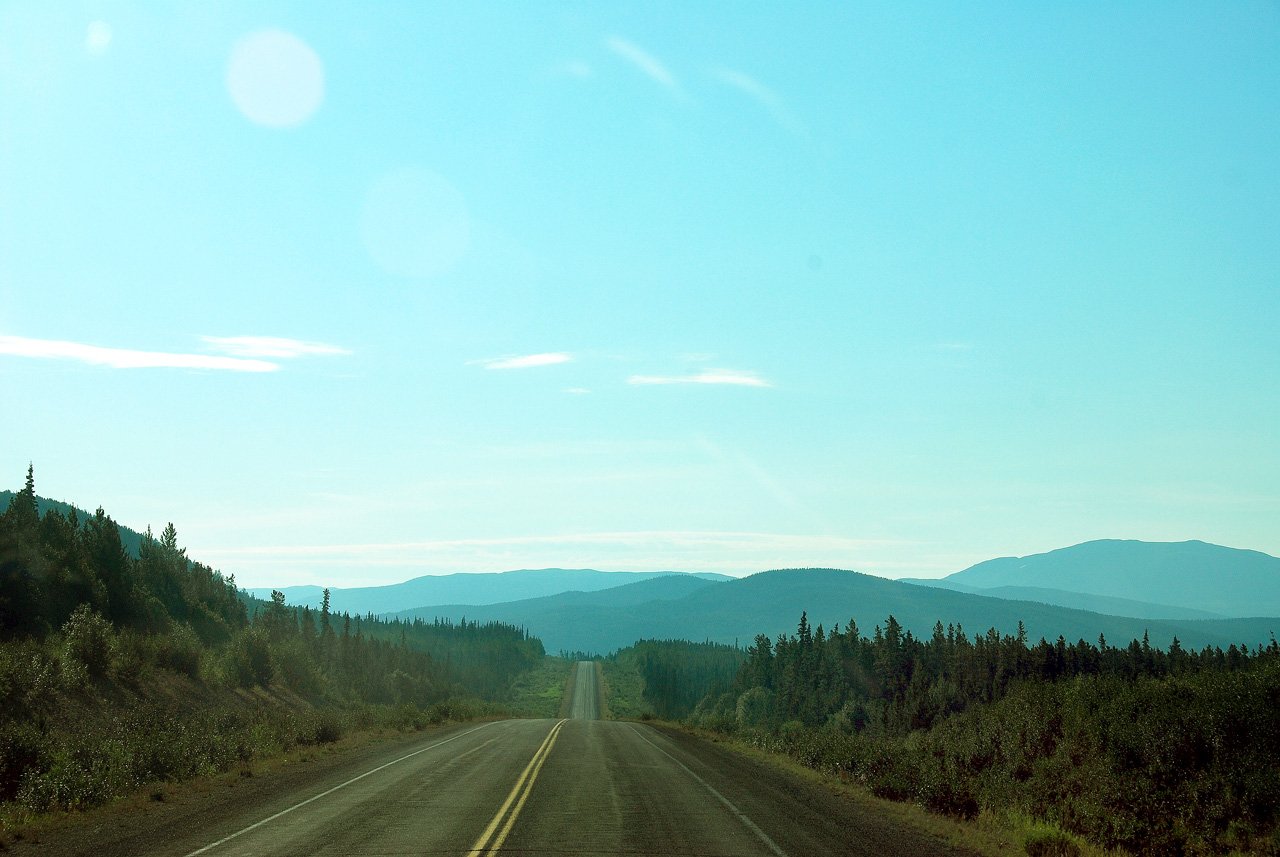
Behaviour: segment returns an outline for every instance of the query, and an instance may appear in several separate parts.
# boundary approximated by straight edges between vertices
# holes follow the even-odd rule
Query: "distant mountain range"
[[[1265,644],[1280,626],[1280,580],[1280,559],[1266,554],[1192,541],[1173,544],[1101,539],[1033,556],[992,559],[938,580],[890,580],[838,569],[774,570],[736,579],[713,573],[607,572],[589,569],[545,569],[421,577],[391,586],[330,589],[333,612],[509,622],[525,626],[551,650],[608,652],[646,637],[748,643],[760,632],[773,637],[793,630],[803,610],[813,625],[856,622],[867,634],[890,614],[916,635],[928,635],[937,621],[961,624],[968,635],[993,629],[1012,635],[1022,620],[1031,639],[1096,640],[1100,633],[1117,645],[1149,633],[1152,644],[1166,647],[1175,636],[1187,647]],[[319,607],[323,588],[303,585],[283,589],[288,603]],[[136,557],[143,536],[121,525],[121,538],[127,550]],[[69,504],[37,497],[40,510],[72,511]],[[0,490],[0,511],[7,507],[14,493]],[[270,598],[270,588],[248,590],[248,595]]]
[[[1273,630],[1280,631],[1280,619],[1158,620],[1113,616],[1029,601],[1016,601],[884,579],[851,571],[828,569],[774,570],[723,582],[683,579],[680,584],[661,578],[591,593],[577,592],[502,604],[440,606],[398,612],[400,618],[498,620],[523,625],[542,640],[548,651],[582,651],[606,653],[642,638],[669,638],[749,644],[757,634],[793,633],[803,610],[812,625],[846,624],[852,618],[867,635],[891,614],[907,629],[918,635],[930,635],[936,621],[961,624],[966,634],[984,633],[992,626],[1003,634],[1014,634],[1022,620],[1032,643],[1040,638],[1096,641],[1101,633],[1113,644],[1124,644],[1149,632],[1151,644],[1166,647],[1176,635],[1184,646],[1259,644],[1267,642]]]
[[[710,581],[731,579],[725,575],[710,573],[687,574],[668,572],[607,572],[590,569],[526,569],[495,573],[463,573],[418,577],[402,583],[384,586],[330,589],[330,609],[334,612],[387,614],[413,608],[463,604],[484,605],[538,598],[566,592],[594,592],[654,578],[671,578]],[[316,586],[294,586],[282,588],[287,603],[320,608],[324,588]],[[252,595],[270,600],[272,588],[256,588],[248,590]]]
[[[1015,598],[1145,618],[1194,618],[1280,616],[1280,559],[1257,551],[1235,549],[1196,541],[1169,543],[1126,540],[1097,540],[1032,556],[991,559],[939,580],[908,580],[919,584],[1006,598]]]

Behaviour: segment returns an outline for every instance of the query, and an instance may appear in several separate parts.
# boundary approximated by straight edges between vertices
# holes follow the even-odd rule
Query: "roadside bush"
[[[253,627],[242,630],[234,637],[225,653],[225,672],[229,680],[237,686],[248,688],[258,685],[264,686],[270,683],[274,677],[269,637],[261,627]]]
[[[203,652],[202,644],[194,631],[186,624],[176,624],[172,630],[157,638],[156,663],[161,668],[189,676],[194,679],[199,677]]]
[[[774,714],[774,693],[766,687],[755,686],[742,693],[738,698],[736,705],[736,712],[738,724],[741,728],[761,728],[772,722]]]
[[[38,767],[44,752],[44,739],[34,725],[28,722],[4,722],[0,727],[0,801],[13,800],[17,795],[23,777],[27,771]]]
[[[323,680],[309,651],[301,640],[295,639],[275,644],[274,672],[286,686],[300,694],[314,695],[319,694],[323,686]],[[267,683],[259,679],[259,683]]]
[[[64,658],[81,662],[92,676],[104,676],[110,661],[113,634],[110,622],[85,604],[80,604],[62,627]]]
[[[1030,857],[1080,857],[1080,849],[1070,837],[1060,831],[1049,829],[1036,829],[1028,833],[1024,839],[1024,849]]]
[[[126,629],[113,636],[110,642],[110,674],[119,681],[132,687],[137,687],[150,670],[155,660],[155,646],[151,637]]]
[[[344,719],[336,712],[327,709],[310,711],[299,717],[296,740],[299,745],[312,746],[336,742],[342,737],[345,731]]]

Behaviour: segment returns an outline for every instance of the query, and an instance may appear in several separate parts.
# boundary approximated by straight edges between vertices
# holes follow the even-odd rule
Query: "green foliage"
[[[233,582],[186,556],[170,523],[157,540],[147,532],[132,551],[124,545],[121,529],[100,509],[82,522],[74,508],[38,504],[30,470],[27,485],[0,515],[0,801],[18,801],[30,811],[91,806],[153,781],[198,776],[292,747],[330,742],[352,729],[409,728],[497,713],[503,709],[471,697],[505,698],[514,680],[543,661],[543,644],[522,629],[501,623],[389,622],[289,607],[278,592],[268,604],[248,597]],[[231,692],[256,687],[293,690],[298,710],[242,707],[255,695]]]
[[[643,640],[612,655],[613,660],[633,663],[643,681],[643,698],[657,716],[668,720],[687,716],[710,690],[727,687],[742,664],[744,653],[736,647],[711,642],[697,643],[673,640]]]
[[[1043,829],[1029,832],[1024,839],[1024,849],[1030,857],[1080,857],[1080,849],[1070,837],[1060,831],[1049,829]]]
[[[113,638],[112,625],[87,605],[79,605],[63,626],[63,654],[66,659],[78,661],[94,676],[104,676],[109,663]]]
[[[936,628],[930,641],[916,640],[890,617],[868,640],[852,625],[846,630],[809,629],[803,616],[795,636],[757,639],[729,690],[716,689],[704,696],[689,719],[695,725],[731,734],[814,768],[853,779],[880,797],[915,802],[938,813],[970,818],[984,808],[1021,813],[1050,825],[1028,840],[1029,854],[1078,854],[1072,833],[1105,847],[1143,854],[1267,852],[1280,837],[1280,646],[1187,652],[1176,646],[1162,652],[1137,639],[1124,648],[1081,642],[1028,645],[1025,638],[988,633],[968,640],[959,629]]]
[[[536,668],[521,675],[513,682],[506,706],[515,714],[528,717],[550,718],[556,716],[563,696],[573,663],[566,659],[547,656]]]
[[[615,719],[653,719],[652,707],[643,699],[644,683],[636,664],[633,650],[627,649],[599,661],[607,690],[609,715]]]

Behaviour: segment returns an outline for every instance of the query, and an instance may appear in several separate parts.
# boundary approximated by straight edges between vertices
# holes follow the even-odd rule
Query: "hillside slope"
[[[1011,600],[1031,601],[1111,615],[1151,619],[1187,619],[1194,620],[1228,618],[1219,614],[1208,611],[1142,601],[1032,586],[1000,586],[985,588],[953,582],[948,579],[922,579],[902,578],[903,582]]]
[[[599,591],[657,577],[687,577],[691,579],[726,580],[726,576],[712,573],[686,574],[670,572],[607,572],[590,569],[545,568],[492,573],[464,573],[418,577],[402,583],[383,586],[330,589],[331,610],[359,615],[392,613],[420,607],[469,604],[484,605],[538,598],[569,591]],[[324,588],[316,586],[295,586],[282,589],[287,603],[319,608]],[[252,594],[269,599],[271,588],[247,590]]]
[[[84,522],[89,518],[93,517],[94,513],[64,502],[49,499],[36,494],[37,507],[41,518],[50,510],[54,510],[64,515],[75,512],[80,522]],[[122,544],[128,553],[135,558],[139,556],[143,537],[140,533],[125,526],[118,525]],[[0,490],[0,513],[7,509],[16,492],[8,490]],[[270,595],[269,590],[267,594],[268,600]]]
[[[541,638],[548,650],[608,652],[647,637],[748,644],[757,635],[793,632],[801,612],[807,612],[812,625],[846,624],[852,618],[867,634],[890,614],[915,635],[929,635],[936,621],[961,624],[969,636],[994,627],[1004,634],[1016,634],[1019,621],[1023,621],[1030,639],[1096,640],[1103,633],[1114,645],[1149,634],[1152,645],[1167,646],[1175,636],[1186,646],[1266,643],[1273,628],[1280,631],[1280,619],[1192,621],[1125,618],[1027,601],[1014,601],[909,584],[849,571],[830,569],[792,569],[771,571],[699,588],[681,597],[626,603],[589,603],[589,599],[567,598],[540,599],[492,605],[463,605],[401,612],[400,617],[500,620],[523,626]]]

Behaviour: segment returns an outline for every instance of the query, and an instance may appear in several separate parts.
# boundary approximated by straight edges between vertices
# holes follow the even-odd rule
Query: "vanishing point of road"
[[[609,855],[742,855],[746,857],[811,857],[815,855],[890,855],[908,857],[957,853],[924,834],[917,833],[810,782],[681,733],[644,724],[601,720],[596,663],[580,662],[574,669],[567,719],[509,720],[456,726],[287,769],[225,790],[140,811],[107,815],[87,829],[51,833],[43,844],[20,845],[14,853],[83,854],[99,857],[253,857],[319,855]]]

